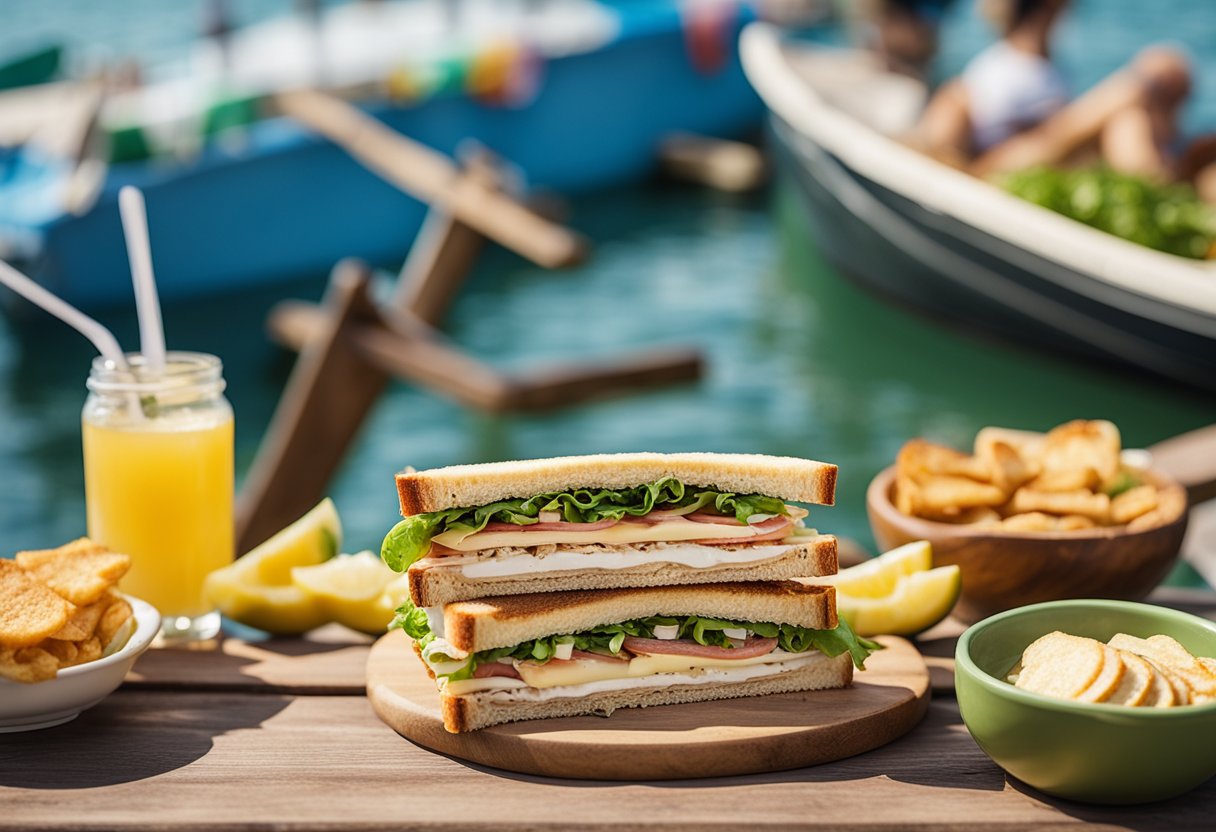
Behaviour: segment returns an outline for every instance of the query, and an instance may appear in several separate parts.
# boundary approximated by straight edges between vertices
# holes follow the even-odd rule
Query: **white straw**
[[[165,366],[165,343],[161,313],[153,270],[145,202],[142,192],[133,186],[124,186],[119,192],[119,206],[134,285],[141,340],[141,351],[148,369],[154,376],[163,373]]]
[[[102,355],[124,371],[129,369],[126,359],[114,335],[100,323],[81,312],[0,259],[0,281],[19,294],[76,329],[91,341]]]

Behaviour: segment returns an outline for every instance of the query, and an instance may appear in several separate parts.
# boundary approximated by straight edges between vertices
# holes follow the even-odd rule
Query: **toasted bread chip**
[[[1147,661],[1137,655],[1123,651],[1117,651],[1124,667],[1124,674],[1118,686],[1106,701],[1111,704],[1133,707],[1149,704],[1148,700],[1154,688],[1154,671]],[[1162,680],[1164,687],[1168,690],[1168,685]],[[1172,704],[1172,690],[1170,700]]]
[[[1118,650],[1102,644],[1103,658],[1102,667],[1097,677],[1092,684],[1076,697],[1077,701],[1090,702],[1104,702],[1110,699],[1117,689],[1125,674],[1125,666]]]
[[[84,537],[56,549],[20,552],[16,556],[17,563],[33,576],[67,600],[78,605],[88,605],[95,602],[129,570],[130,560],[127,555],[112,553]]]
[[[133,612],[129,603],[124,599],[119,598],[105,610],[97,626],[95,634],[102,646],[108,646],[114,636],[132,616]]]
[[[1157,508],[1159,502],[1157,489],[1151,485],[1142,485],[1133,488],[1113,498],[1111,502],[1110,515],[1111,521],[1116,524],[1125,524]]]
[[[1117,427],[1109,421],[1099,420],[1074,420],[1050,430],[1044,439],[1041,460],[1044,471],[1092,468],[1097,471],[1103,482],[1113,480],[1118,473],[1120,464],[1121,438]]]
[[[1104,493],[1097,494],[1084,490],[1079,490],[1068,492],[1038,492],[1026,486],[1017,490],[1009,504],[1013,513],[1040,512],[1057,515],[1080,515],[1100,523],[1105,522],[1109,515],[1110,507],[1110,498]]]
[[[920,490],[918,510],[944,512],[952,509],[957,512],[974,507],[993,507],[1001,505],[1006,501],[1007,495],[999,488],[993,485],[958,476],[935,476],[919,481]]]
[[[79,651],[76,642],[49,638],[41,642],[37,646],[54,656],[61,666],[67,666],[74,661]]]
[[[63,627],[75,610],[72,605],[24,572],[15,561],[0,558],[0,647],[15,648],[28,647],[36,644]]]
[[[24,647],[24,648],[0,650],[0,677],[23,683],[35,683],[49,680],[55,677],[59,668],[59,662],[52,654],[37,647]]]
[[[97,637],[94,636],[77,643],[78,651],[76,656],[70,664],[64,666],[73,666],[96,660],[102,656],[102,645]]]
[[[991,476],[991,472],[986,462],[976,457],[969,456],[951,448],[935,444],[923,439],[913,439],[904,444],[897,456],[896,463],[897,472],[919,481],[938,476],[962,477],[981,482],[988,482]]]
[[[974,455],[986,460],[992,455],[991,446],[1001,442],[1015,449],[1023,460],[1037,472],[1045,438],[1043,433],[990,426],[981,429],[976,436],[974,444]]]
[[[1016,684],[1018,688],[1061,699],[1077,699],[1100,677],[1106,658],[1103,644],[1095,640],[1070,635],[1057,631],[1044,636],[1027,647],[1022,657],[1023,667]]]
[[[1187,510],[1187,505],[1185,491],[1181,489],[1167,489],[1158,491],[1158,507],[1130,521],[1127,525],[1128,532],[1135,532],[1167,524],[1176,521]]]
[[[1093,492],[1099,490],[1102,481],[1101,474],[1093,467],[1086,466],[1072,469],[1056,469],[1045,471],[1030,482],[1028,487],[1038,492],[1069,492],[1084,490]]]
[[[1036,476],[1038,466],[1025,461],[1014,446],[1000,440],[987,443],[983,446],[983,453],[976,453],[989,470],[991,482],[1008,494]]]
[[[94,603],[87,606],[78,607],[62,628],[48,638],[68,642],[79,641],[90,637],[94,632],[105,610],[110,603],[110,599],[104,595],[101,599]]]

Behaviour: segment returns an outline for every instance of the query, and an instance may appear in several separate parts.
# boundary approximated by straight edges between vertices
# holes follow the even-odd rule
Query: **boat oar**
[[[547,268],[559,268],[577,263],[585,256],[587,245],[581,236],[542,217],[515,200],[462,174],[448,157],[398,133],[340,99],[314,91],[302,90],[276,94],[274,100],[279,110],[334,142],[362,164],[415,198],[448,211],[465,224],[506,247]]]

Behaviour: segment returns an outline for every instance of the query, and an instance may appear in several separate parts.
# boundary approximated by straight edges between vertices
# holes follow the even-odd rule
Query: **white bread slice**
[[[846,653],[833,658],[821,655],[823,660],[772,675],[736,682],[716,682],[701,684],[685,684],[603,691],[586,695],[550,699],[543,701],[511,701],[500,694],[481,692],[456,696],[440,696],[445,729],[454,733],[466,732],[501,723],[534,719],[586,715],[608,716],[618,708],[643,707],[846,687],[852,680],[853,667],[850,656]]]
[[[579,590],[493,597],[447,604],[443,609],[445,639],[458,649],[471,653],[511,646],[546,636],[584,632],[602,625],[660,615],[678,616],[693,615],[743,621],[789,624],[814,629],[831,629],[837,626],[835,587],[803,584],[791,581],[711,583],[680,587],[663,586],[625,589]]]
[[[506,499],[522,499],[549,492],[585,488],[629,488],[672,475],[688,485],[710,487],[739,494],[761,494],[788,500],[827,505],[833,505],[837,466],[798,458],[747,454],[682,453],[676,454],[630,453],[596,455],[462,465],[398,474],[396,479],[402,514],[406,516],[458,507],[474,507]]]
[[[663,561],[662,548],[653,550],[653,561],[639,566],[623,568],[591,568],[583,570],[542,571],[497,577],[473,578],[463,576],[460,566],[436,566],[443,558],[418,561],[407,572],[411,600],[418,607],[438,606],[477,598],[570,590],[626,588],[687,585],[718,582],[773,581],[804,577],[820,577],[836,574],[838,567],[836,539],[828,535],[820,535],[783,547],[784,551],[775,557],[759,562],[727,564],[701,568]],[[534,556],[521,553],[526,559]]]

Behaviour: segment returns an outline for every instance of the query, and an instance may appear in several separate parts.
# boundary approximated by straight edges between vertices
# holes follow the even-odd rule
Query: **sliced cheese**
[[[629,674],[629,669],[632,662],[624,662],[577,659],[569,661],[551,661],[541,664],[530,662],[518,662],[516,668],[523,680],[529,687],[542,688],[578,684],[607,679],[620,678]]]
[[[684,543],[648,550],[626,549],[588,552],[575,549],[561,549],[545,555],[536,555],[533,551],[517,547],[489,558],[470,553],[425,558],[415,563],[412,569],[457,569],[466,578],[482,579],[505,577],[542,572],[549,573],[598,569],[614,570],[666,563],[701,569],[747,564],[756,564],[782,557],[796,544],[780,542],[771,544],[760,543],[745,547],[732,548]]]
[[[776,675],[815,664],[845,659],[838,657],[834,660],[816,650],[805,654],[785,654],[785,659],[759,664],[741,660],[732,663],[732,667],[705,667],[683,672],[667,672],[634,677],[605,679],[545,688],[515,685],[498,685],[491,689],[482,688],[478,692],[496,702],[532,702],[571,697],[580,697],[607,691],[635,689],[650,689],[689,685],[722,684]],[[460,695],[450,686],[446,692],[452,695]],[[519,682],[507,678],[506,682]]]
[[[765,534],[755,526],[677,521],[651,524],[622,522],[607,528],[595,530],[517,531],[484,531],[473,534],[456,531],[447,531],[434,537],[433,542],[454,550],[464,552],[507,547],[532,547],[545,545],[580,544],[623,545],[633,543],[686,541],[716,539],[736,539],[742,541]]]
[[[528,684],[522,680],[508,677],[487,677],[485,678],[475,678],[456,681],[439,680],[439,688],[441,692],[448,695],[457,696],[481,691],[494,690],[502,690],[528,688]]]

